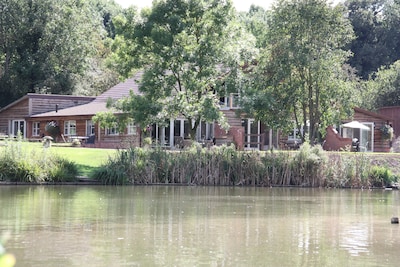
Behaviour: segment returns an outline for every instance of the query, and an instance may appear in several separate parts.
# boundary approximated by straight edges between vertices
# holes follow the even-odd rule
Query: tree
[[[273,128],[284,128],[291,125],[293,130],[293,119],[299,131],[302,125],[309,126],[308,138],[312,143],[319,137],[319,133],[330,124],[338,121],[343,112],[351,110],[351,85],[346,81],[347,75],[343,68],[349,53],[343,50],[343,46],[351,40],[352,36],[351,24],[345,18],[342,6],[332,7],[323,0],[281,0],[273,7],[269,21],[268,43],[257,63],[255,70],[249,73],[251,83],[247,87],[243,104],[247,111],[255,117]],[[305,131],[300,138],[306,139]]]
[[[235,12],[231,1],[217,0],[168,0],[154,2],[152,8],[141,12],[142,18],[138,19],[134,17],[135,10],[130,11],[130,16],[119,19],[116,40],[117,44],[115,57],[123,74],[128,77],[136,67],[143,70],[140,86],[141,95],[134,95],[120,102],[116,106],[125,112],[130,113],[136,122],[142,125],[153,123],[162,123],[169,119],[181,116],[185,118],[190,126],[190,138],[195,138],[196,130],[201,121],[211,122],[216,121],[224,127],[228,127],[223,114],[219,108],[219,99],[235,88],[236,78],[239,74],[238,70],[245,57],[251,57],[246,51],[249,44],[253,41],[235,21]]]
[[[349,47],[354,54],[349,61],[350,65],[357,69],[358,73],[364,80],[368,79],[370,75],[377,71],[381,67],[387,67],[400,58],[400,52],[398,48],[400,44],[400,5],[399,1],[385,0],[349,0],[344,3],[348,9],[348,16],[352,24],[356,37],[351,43]]]
[[[379,69],[374,75],[374,79],[370,79],[367,83],[367,89],[368,94],[366,98],[368,107],[373,110],[377,109],[381,107],[390,106],[400,106],[400,61],[396,61],[395,63],[388,67]]]
[[[72,94],[88,68],[95,66],[104,69],[105,67],[98,58],[106,57],[105,42],[106,38],[105,24],[110,25],[109,21],[105,22],[102,16],[107,16],[105,9],[95,5],[101,0],[84,1],[80,0],[28,0],[24,1],[14,0],[0,0],[0,90],[2,97],[0,101],[0,107],[5,105],[28,93],[47,93]],[[108,34],[112,36],[112,31]]]

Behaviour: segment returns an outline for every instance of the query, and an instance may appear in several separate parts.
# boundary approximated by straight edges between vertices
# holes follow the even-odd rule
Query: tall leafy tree
[[[400,106],[400,61],[397,61],[391,65],[391,66],[379,69],[374,75],[374,79],[370,79],[367,83],[367,92],[364,103],[364,105],[370,109],[375,110],[381,107],[390,106]]]
[[[348,11],[348,16],[352,24],[356,37],[349,46],[354,55],[349,60],[350,65],[357,69],[359,75],[365,80],[372,74],[382,67],[387,67],[400,58],[400,52],[398,48],[400,44],[400,2],[396,0],[349,0],[345,2]]]
[[[253,45],[253,39],[235,22],[236,14],[231,1],[219,0],[167,0],[165,1],[154,1],[152,9],[142,11],[141,19],[134,18],[134,10],[119,24],[123,31],[115,37],[119,45],[116,52],[116,57],[123,74],[129,75],[133,68],[139,68],[143,70],[140,86],[141,95],[134,95],[119,103],[119,108],[131,114],[137,122],[143,125],[148,123],[163,122],[168,119],[183,116],[191,127],[190,133],[191,137],[195,138],[196,129],[201,121],[218,121],[222,126],[227,127],[226,121],[219,107],[219,99],[235,87],[235,81],[239,74],[238,70],[240,65],[251,56],[247,49]]]
[[[309,125],[309,141],[315,141],[320,131],[324,131],[327,125],[337,121],[346,108],[350,111],[351,87],[347,81],[343,65],[349,54],[341,48],[350,41],[353,35],[351,25],[344,15],[344,9],[340,6],[333,7],[323,0],[280,0],[273,7],[269,21],[268,43],[257,63],[255,71],[249,73],[253,78],[247,88],[243,104],[252,115],[274,128],[286,128],[294,120],[299,130],[302,125]],[[305,140],[305,133],[300,137]]]
[[[70,94],[74,91],[76,81],[81,78],[89,66],[93,66],[91,59],[101,56],[101,46],[106,36],[100,11],[95,8],[94,1],[72,0],[28,0],[24,1],[14,0],[0,0],[0,90],[2,97],[0,101],[0,107],[5,105],[29,92],[57,93]]]

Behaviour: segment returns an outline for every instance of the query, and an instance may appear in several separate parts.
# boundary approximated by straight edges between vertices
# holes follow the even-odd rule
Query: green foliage
[[[247,34],[235,20],[235,14],[231,1],[218,1],[203,0],[199,1],[179,0],[168,0],[153,3],[152,9],[141,13],[141,19],[135,19],[134,11],[127,13],[125,18],[118,18],[115,42],[114,49],[114,58],[118,64],[120,73],[129,76],[136,69],[144,69],[140,86],[142,96],[133,96],[117,105],[119,109],[129,114],[138,123],[143,126],[150,123],[161,122],[172,117],[183,116],[192,127],[190,135],[194,138],[196,129],[201,121],[218,121],[223,127],[228,128],[223,114],[219,109],[219,99],[237,88],[238,67],[244,60],[248,60],[251,55],[247,50],[253,38]]]
[[[53,182],[71,182],[76,181],[76,177],[78,174],[78,170],[76,164],[66,159],[62,158],[58,156],[55,156],[51,158],[51,162],[48,167],[46,180]]]
[[[329,125],[339,120],[341,116],[351,108],[352,83],[346,82],[347,76],[343,69],[343,65],[349,55],[348,51],[343,50],[344,45],[352,39],[352,30],[350,24],[343,14],[344,10],[340,6],[332,7],[324,0],[301,1],[283,0],[277,2],[268,16],[268,26],[267,45],[260,57],[256,68],[250,72],[244,95],[243,104],[249,114],[274,128],[284,128],[295,120],[296,126],[309,125],[309,139],[311,143],[318,137],[320,128],[324,129]],[[303,141],[306,136],[302,135]]]
[[[104,90],[103,86],[108,87],[116,82],[115,75],[106,70],[103,60],[110,53],[105,45],[106,35],[113,37],[111,17],[120,12],[115,5],[103,0],[80,1],[70,0],[38,0],[34,1],[4,0],[0,2],[0,64],[0,90],[2,94],[0,101],[0,106],[4,106],[28,93],[46,93],[71,94],[77,86],[81,88],[86,84],[89,91],[79,93],[92,95],[99,90]],[[96,77],[101,79],[102,84],[96,84]]]
[[[294,173],[295,179],[311,184],[303,184],[309,186],[314,186],[324,179],[323,175],[324,175],[322,171],[327,161],[327,157],[325,153],[320,145],[312,146],[306,141],[300,148],[293,158],[292,166]]]
[[[391,66],[387,67],[382,67],[375,73],[374,78],[369,80],[367,84],[368,95],[366,96],[365,105],[371,109],[375,109],[386,106],[395,106],[400,105],[399,91],[400,85],[400,61],[395,61]]]
[[[371,186],[378,187],[391,186],[392,184],[395,180],[395,178],[392,173],[389,169],[383,166],[373,166],[370,170],[369,174]]]
[[[386,168],[376,166],[362,153],[332,153],[328,154],[322,150],[321,145],[311,146],[305,142],[298,151],[290,152],[259,152],[255,151],[249,152],[238,151],[232,146],[214,147],[210,149],[202,148],[195,144],[187,150],[177,151],[168,151],[158,147],[151,149],[134,148],[119,151],[116,157],[112,158],[98,169],[93,177],[105,184],[113,185],[136,184],[160,184],[247,186],[299,186],[316,187],[359,188],[382,187],[396,181],[396,177]]]
[[[375,72],[382,67],[386,67],[390,65],[394,62],[400,59],[400,53],[398,49],[400,42],[400,29],[397,24],[400,18],[400,4],[398,1],[384,0],[348,0],[344,3],[348,10],[348,16],[350,20],[357,38],[352,41],[350,48],[354,54],[349,61],[350,65],[357,69],[357,73],[362,79],[366,80]]]
[[[156,184],[161,183],[165,184],[214,185],[262,185],[267,186],[272,185],[305,185],[298,179],[294,179],[290,176],[293,174],[291,162],[286,153],[282,153],[262,154],[258,152],[241,152],[236,150],[234,146],[226,146],[216,147],[211,150],[205,149],[194,144],[190,149],[178,152],[170,152],[159,148],[148,150],[137,148],[133,148],[126,151],[120,151],[119,156],[105,164],[94,177],[106,184],[123,184],[127,183],[140,184]]]
[[[75,181],[78,173],[76,164],[66,159],[64,159],[56,155],[52,155],[48,149],[34,150],[29,150],[23,147],[21,142],[8,142],[5,148],[0,155],[0,180],[15,182],[40,183],[45,182],[60,182]]]

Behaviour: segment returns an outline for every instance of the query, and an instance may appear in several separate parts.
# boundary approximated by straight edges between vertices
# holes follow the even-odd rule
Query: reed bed
[[[234,186],[292,186],[315,187],[359,187],[387,186],[398,180],[385,166],[372,166],[369,159],[362,154],[346,153],[328,154],[319,146],[311,146],[306,143],[298,151],[292,152],[237,151],[233,146],[224,146],[207,149],[194,145],[189,150],[175,151],[169,151],[159,148],[151,149],[133,148],[119,151],[116,157],[110,158],[107,163],[99,168],[94,174],[94,178],[105,184],[119,185],[128,184],[170,184],[193,185]]]

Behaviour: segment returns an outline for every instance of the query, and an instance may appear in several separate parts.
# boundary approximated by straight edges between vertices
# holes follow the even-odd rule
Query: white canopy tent
[[[343,128],[347,128],[358,129],[370,131],[370,128],[367,126],[357,121],[353,121],[343,124],[342,125]]]

